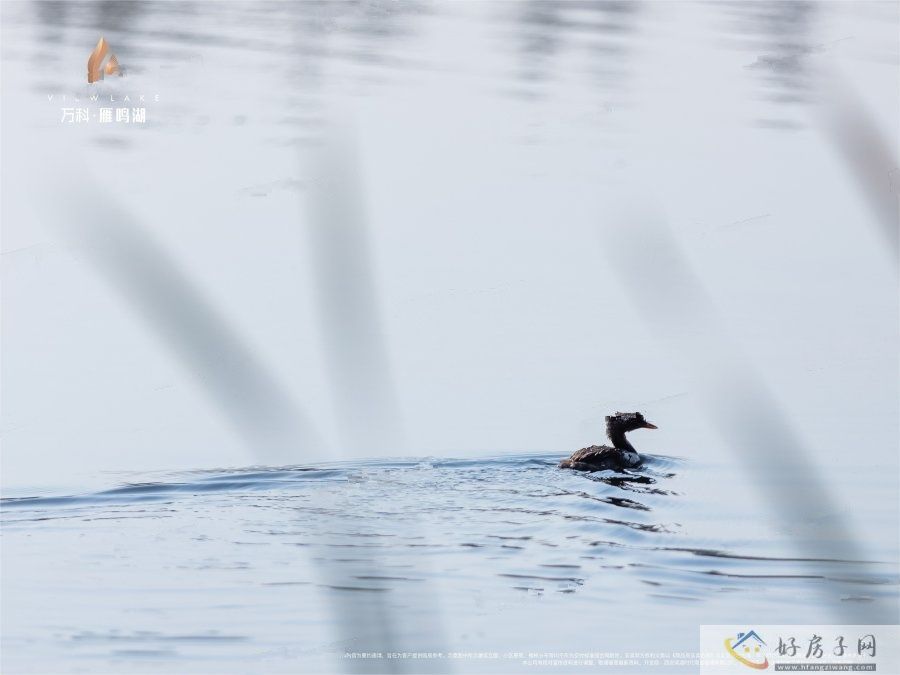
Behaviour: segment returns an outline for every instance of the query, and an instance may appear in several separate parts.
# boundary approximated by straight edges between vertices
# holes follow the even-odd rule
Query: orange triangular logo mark
[[[109,45],[102,36],[88,59],[88,82],[93,83],[104,78],[104,75],[121,75],[122,71],[115,55],[110,52]]]

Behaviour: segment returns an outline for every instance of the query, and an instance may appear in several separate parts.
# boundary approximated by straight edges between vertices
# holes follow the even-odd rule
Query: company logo
[[[769,664],[765,650],[766,644],[754,630],[745,633],[737,632],[737,638],[726,638],[724,642],[726,649],[730,655],[743,665],[759,670],[767,669]]]
[[[98,81],[104,79],[104,75],[122,75],[122,71],[115,55],[111,52],[108,44],[105,38],[101,37],[89,58],[87,67],[88,73],[88,82],[93,83]]]

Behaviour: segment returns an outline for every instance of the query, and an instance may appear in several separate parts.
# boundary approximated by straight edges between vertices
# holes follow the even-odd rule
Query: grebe
[[[626,468],[634,468],[640,465],[643,460],[625,436],[626,433],[640,428],[657,429],[655,425],[645,420],[640,412],[628,413],[618,412],[605,418],[607,435],[613,446],[592,446],[576,451],[571,457],[560,462],[559,467],[585,471],[596,471],[608,469],[619,470]]]

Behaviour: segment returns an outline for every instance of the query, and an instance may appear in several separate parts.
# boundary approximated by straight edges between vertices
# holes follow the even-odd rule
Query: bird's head
[[[638,412],[622,413],[624,412],[618,412],[613,415],[606,416],[605,420],[606,422],[607,433],[611,435],[616,432],[623,433],[642,428],[653,429],[659,428],[645,419],[642,413]]]

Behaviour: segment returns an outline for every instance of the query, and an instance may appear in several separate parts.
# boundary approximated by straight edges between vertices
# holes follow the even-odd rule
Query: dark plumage
[[[645,428],[656,429],[657,427],[644,419],[643,415],[639,412],[629,413],[618,412],[605,418],[607,435],[613,446],[591,446],[576,451],[571,457],[560,462],[559,467],[587,471],[595,471],[608,469],[617,470],[638,467],[641,463],[641,457],[626,438],[625,434],[636,429]]]

